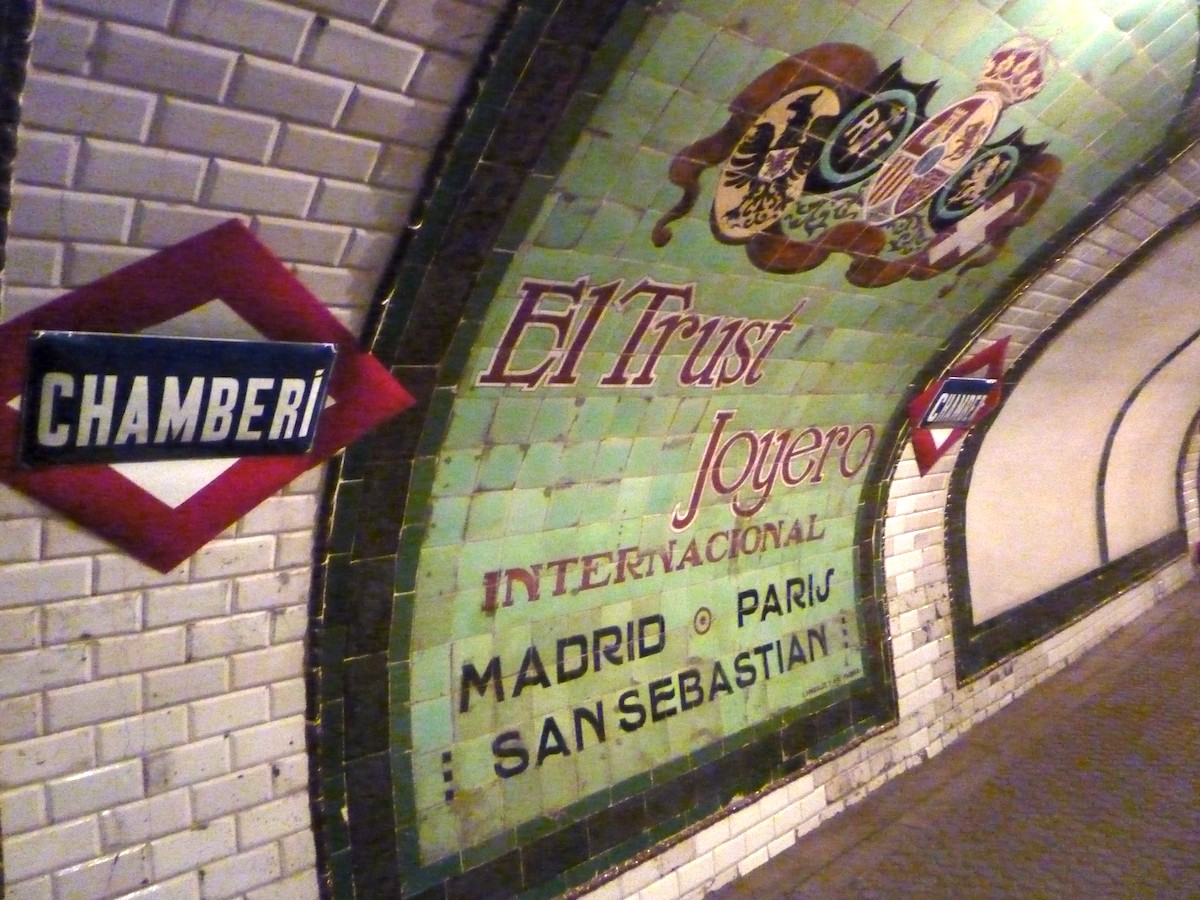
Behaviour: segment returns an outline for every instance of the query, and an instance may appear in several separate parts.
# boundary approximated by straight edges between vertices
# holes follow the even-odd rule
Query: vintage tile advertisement
[[[956,325],[983,307],[1033,255],[1159,144],[1188,87],[1196,37],[1195,12],[1184,2],[1114,17],[1102,4],[1019,4],[999,17],[992,2],[905,4],[889,13],[864,4],[693,3],[650,9],[628,29],[622,59],[558,127],[565,153],[526,182],[439,374],[442,403],[422,438],[437,447],[418,463],[405,521],[420,535],[398,580],[389,658],[396,827],[417,871],[460,871],[688,772],[703,771],[775,731],[848,703],[883,711],[811,739],[799,765],[887,721],[891,694],[885,640],[863,588],[871,524],[863,493],[885,429]],[[648,824],[671,830],[687,819],[673,806]],[[1067,5],[1088,24],[1064,30]]]

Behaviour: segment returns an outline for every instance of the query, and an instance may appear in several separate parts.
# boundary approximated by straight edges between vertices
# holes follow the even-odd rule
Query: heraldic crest
[[[1043,144],[1026,143],[1023,128],[992,139],[1005,109],[1037,94],[1046,83],[1050,53],[1045,43],[1019,36],[995,49],[986,61],[973,94],[930,116],[926,109],[939,83],[915,83],[902,76],[900,59],[881,71],[871,53],[853,44],[822,44],[785,59],[760,75],[730,103],[730,118],[719,131],[684,148],[672,159],[669,180],[684,191],[680,201],[657,221],[651,239],[660,248],[672,239],[670,224],[692,211],[700,191],[700,177],[707,168],[719,166],[710,217],[711,231],[721,243],[743,245],[750,263],[767,272],[792,274],[817,268],[835,251],[852,257],[846,279],[858,287],[880,287],[907,278],[923,281],[963,264],[960,272],[991,262],[1014,229],[1028,221],[1050,195],[1062,166]]]

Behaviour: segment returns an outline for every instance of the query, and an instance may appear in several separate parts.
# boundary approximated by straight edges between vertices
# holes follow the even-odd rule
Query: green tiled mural
[[[433,361],[404,507],[391,511],[395,534],[387,738],[398,881],[410,894],[476,870],[536,894],[566,889],[893,719],[882,599],[872,587],[880,483],[869,480],[896,414],[921,387],[918,376],[964,322],[995,303],[1022,267],[1162,143],[1190,85],[1198,38],[1194,3],[1074,1],[684,2],[611,4],[591,16],[595,53],[548,56],[573,19],[549,4],[522,4],[405,256],[376,343],[401,374],[443,334],[447,352]],[[520,129],[562,84],[574,85],[544,143],[523,149]],[[557,842],[568,849],[543,872],[526,850]],[[353,494],[355,460],[347,461],[345,498],[375,508]],[[513,202],[489,212],[484,198],[507,192]]]

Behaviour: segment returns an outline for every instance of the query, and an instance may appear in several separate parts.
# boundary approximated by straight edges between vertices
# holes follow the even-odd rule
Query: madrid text
[[[830,655],[832,638],[837,635],[836,618],[811,622],[788,618],[797,625],[779,636],[723,657],[700,663],[624,689],[614,697],[592,700],[567,712],[546,716],[530,730],[511,728],[496,734],[492,742],[493,770],[502,779],[511,778],[557,757],[565,758],[607,741],[615,733],[634,733],[748,689]],[[667,647],[668,631],[664,616],[657,614],[560,638],[551,647],[529,644],[516,668],[515,680],[499,654],[481,666],[465,660],[459,673],[458,712],[464,715],[481,702],[503,703],[532,690],[546,689],[660,654]],[[767,587],[760,605],[757,590],[739,592],[735,605],[740,629],[750,617],[764,621],[768,616],[808,616],[829,598],[828,583],[834,574],[831,570],[788,578],[784,585]]]

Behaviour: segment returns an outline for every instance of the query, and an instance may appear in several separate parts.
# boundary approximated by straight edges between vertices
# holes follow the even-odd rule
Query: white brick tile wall
[[[247,573],[269,570],[273,565],[275,540],[273,536],[259,536],[243,539],[215,541],[207,545],[192,558],[193,576],[198,579],[226,577]]]
[[[308,783],[308,757],[302,752],[298,752],[294,755],[276,760],[272,765],[274,792],[277,797],[305,791]]]
[[[156,101],[155,94],[65,75],[44,73],[33,70],[28,75],[22,99],[22,120],[25,125],[74,134],[136,141],[144,139],[148,132]]]
[[[40,68],[57,70],[85,76],[91,69],[89,54],[98,32],[98,22],[44,8],[37,19],[31,50],[31,61]]]
[[[298,832],[307,827],[309,820],[309,800],[305,794],[297,793],[285,798],[271,802],[237,814],[238,835],[241,846],[251,847]]]
[[[260,612],[195,623],[189,630],[189,650],[191,658],[198,659],[228,655],[267,646],[270,642],[271,621],[267,612]]]
[[[62,283],[64,259],[64,248],[59,244],[29,240],[17,237],[10,237],[5,245],[8,259],[4,274],[6,281],[11,284],[34,285],[57,285]]]
[[[292,606],[306,602],[308,597],[310,572],[305,569],[283,570],[263,575],[235,579],[234,609],[239,612]]]
[[[312,867],[315,862],[315,848],[313,836],[311,830],[304,830],[282,838],[279,843],[281,856],[282,874],[289,875]]]
[[[343,261],[345,265],[373,270],[384,265],[394,251],[397,240],[392,233],[355,229],[352,235],[350,244]]]
[[[324,179],[315,199],[313,216],[321,221],[335,222],[375,229],[398,229],[408,212],[411,202],[411,194],[392,192],[369,186]]]
[[[291,877],[283,879],[275,883],[251,891],[246,894],[246,900],[318,900],[319,896],[316,881],[307,873],[302,872]]]
[[[97,567],[97,591],[103,593],[127,590],[134,588],[151,587],[185,582],[189,574],[186,562],[165,573],[160,573],[123,554],[115,553],[96,556],[95,560]]]
[[[340,260],[349,241],[351,232],[349,228],[326,225],[301,220],[260,217],[256,219],[254,231],[257,237],[280,257],[303,262],[330,265],[336,264]]]
[[[6,900],[56,900],[53,896],[53,885],[51,876],[47,875],[12,885],[7,888]]]
[[[93,858],[99,851],[99,840],[97,824],[95,818],[85,818],[70,822],[52,825],[36,831],[14,836],[6,840],[4,850],[5,877],[15,882],[54,871]]]
[[[224,659],[215,659],[152,671],[143,675],[146,708],[152,709],[179,704],[188,701],[222,694],[229,689],[229,667]]]
[[[0,793],[0,825],[6,835],[14,835],[46,826],[50,821],[44,784],[39,783]]]
[[[125,247],[85,244],[70,245],[64,269],[63,281],[67,286],[74,287],[84,285],[145,257],[149,251]]]
[[[95,724],[135,714],[142,710],[142,693],[141,676],[135,674],[117,678],[107,679],[52,691],[47,694],[46,714],[48,727],[54,731],[63,731],[84,725]]]
[[[112,549],[112,545],[106,540],[65,519],[52,518],[45,522],[42,556],[48,558],[90,555]],[[55,297],[62,292],[55,291]]]
[[[246,515],[238,524],[238,535],[242,536],[293,531],[304,527],[313,521],[317,512],[317,498],[311,494],[277,496],[269,499]]]
[[[421,186],[426,168],[431,156],[431,151],[397,143],[389,143],[384,145],[379,163],[372,177],[372,181],[384,187],[415,190]]]
[[[96,729],[96,742],[101,762],[112,762],[116,760],[125,760],[181,744],[187,740],[187,712],[182,706],[168,709],[160,709],[130,718],[107,722]]]
[[[317,466],[307,470],[296,478],[284,488],[284,494],[299,494],[316,493],[320,491],[324,482],[325,466]]]
[[[419,47],[350,23],[333,21],[314,32],[304,56],[305,63],[314,69],[357,82],[375,85],[397,91],[405,91],[421,58],[422,51]]]
[[[405,126],[416,116],[417,100],[402,95],[360,86],[355,91],[341,121],[342,126],[349,132],[378,138],[395,140],[402,138],[415,144],[420,142],[419,138],[410,135]]]
[[[96,674],[102,678],[131,673],[157,670],[167,666],[182,663],[186,657],[186,630],[182,627],[175,627],[122,636],[101,639],[95,642],[96,654]]]
[[[150,755],[144,758],[146,775],[147,795],[154,795],[207,780],[227,773],[231,770],[228,749],[229,741],[223,737],[214,737]]]
[[[453,104],[462,96],[470,77],[474,63],[470,60],[444,53],[434,51],[426,53],[410,85],[408,92],[415,97],[440,103]]]
[[[248,216],[225,211],[218,211],[183,205],[149,202],[139,202],[136,215],[132,241],[138,245],[158,248],[172,245],[233,219],[248,223]]]
[[[157,148],[90,139],[85,141],[81,158],[80,186],[88,190],[116,194],[187,202],[195,200],[209,164],[205,157]]]
[[[385,32],[410,39],[422,45],[466,55],[486,38],[494,23],[496,13],[456,0],[407,0],[392,6],[383,23]]]
[[[141,799],[143,787],[141,762],[136,759],[121,763],[73,775],[52,781],[47,785],[53,821],[63,821],[132,801]]]
[[[262,0],[193,0],[182,7],[175,29],[183,35],[285,61],[294,61],[314,18],[312,12]]]
[[[240,769],[278,759],[289,754],[302,752],[305,748],[303,716],[295,716],[233,733],[230,739],[234,768]]]
[[[186,830],[194,823],[188,793],[185,788],[116,807],[102,812],[99,817],[102,843],[105,850],[116,850],[135,846],[160,837]]]
[[[218,160],[213,163],[211,176],[205,189],[204,202],[213,206],[256,213],[303,216],[310,206],[318,181],[313,177],[234,162]]]
[[[0,652],[9,652],[35,649],[39,644],[38,635],[38,610],[31,607],[0,611]]]
[[[72,560],[29,563],[21,563],[4,567],[0,572],[0,607],[7,607],[86,596],[91,591],[91,560]]]
[[[273,118],[243,111],[189,101],[181,98],[164,97],[153,132],[156,141],[164,146],[197,153],[258,163],[264,163],[275,144],[281,125]]]
[[[145,620],[148,629],[226,616],[230,609],[230,586],[228,582],[217,581],[182,585],[159,587],[146,592]]]
[[[270,716],[270,696],[268,687],[259,687],[248,690],[241,690],[189,704],[192,737],[197,739],[219,734],[227,734],[237,729],[267,722]]]
[[[271,716],[275,719],[304,714],[306,707],[306,685],[304,679],[297,678],[290,681],[280,681],[270,685],[270,700]]]
[[[28,186],[19,186],[12,192],[11,227],[27,235],[46,238],[58,237],[77,240],[119,243],[128,239],[134,206],[133,200],[111,197],[104,194],[74,192],[51,188]]]
[[[0,696],[13,696],[38,690],[76,684],[87,680],[91,673],[92,661],[90,647],[78,644],[59,647],[50,647],[39,650],[11,653],[0,657]]]
[[[141,847],[115,854],[106,855],[55,874],[53,880],[57,898],[109,897],[135,890],[149,882],[151,875],[147,848]]]
[[[230,664],[232,672],[232,682],[235,689],[254,685],[267,684],[285,679],[293,673],[301,670],[304,656],[304,648],[302,643],[295,642],[239,654],[230,657]]]
[[[81,140],[73,136],[27,130],[21,133],[19,152],[14,164],[14,177],[18,184],[39,184],[59,187],[68,185],[73,181]]]
[[[206,821],[265,803],[272,799],[272,779],[269,765],[262,765],[203,782],[191,788],[193,808],[198,821]]]
[[[307,606],[293,606],[295,607],[279,608],[272,610],[272,625],[271,642],[277,644],[293,641],[300,641],[305,637],[308,612]]]
[[[188,872],[173,879],[149,886],[141,890],[123,896],[120,900],[200,900],[201,896],[200,880],[197,872]]]
[[[375,272],[358,269],[328,267],[302,264],[294,266],[294,274],[316,297],[328,305],[335,306],[353,305],[360,308],[366,299],[371,296],[375,286],[376,278]],[[355,232],[351,240],[358,236]],[[396,243],[393,238],[389,244]]]
[[[159,574],[12,490],[0,487],[0,517],[10,522],[0,541],[0,673],[13,678],[0,702],[0,758],[9,821],[19,800],[23,833],[54,844],[57,824],[92,822],[90,858],[73,861],[46,856],[46,872],[21,870],[5,887],[13,898],[62,898],[132,892],[136,898],[235,896],[315,897],[313,840],[307,817],[303,658],[316,508],[324,469],[308,473],[175,571]],[[395,245],[395,233],[431,150],[471,54],[426,56],[424,50],[377,29],[385,0],[171,0],[142,4],[113,0],[44,0],[24,105],[7,271],[0,289],[0,309],[6,318],[49,302],[61,293],[236,215],[252,228],[345,323],[357,328]],[[357,81],[369,81],[352,120],[344,114]],[[385,54],[368,62],[359,52],[365,46]],[[229,825],[235,835],[259,844],[232,846]],[[401,97],[400,81],[416,95]]]
[[[233,819],[227,818],[213,821],[178,834],[168,835],[151,842],[150,848],[153,872],[156,878],[163,879],[187,871],[193,871],[203,864],[232,855],[237,847],[236,832]]]
[[[367,180],[382,150],[379,142],[356,138],[302,125],[290,124],[284,126],[273,163],[283,168],[342,178],[353,181]]]
[[[341,114],[353,88],[352,82],[329,77],[294,66],[256,58],[246,58],[241,61],[235,74],[229,97],[234,105],[248,110],[277,115],[282,119],[315,125],[332,126]]]
[[[239,54],[191,41],[175,39],[158,31],[115,24],[106,26],[101,33],[99,75],[115,83],[150,88],[160,92],[208,100],[216,100],[224,96]]]
[[[0,744],[13,743],[34,737],[41,733],[43,725],[41,694],[21,696],[0,700]]]
[[[172,3],[153,2],[130,4],[122,0],[55,0],[55,5],[81,12],[91,13],[101,19],[110,19],[131,22],[144,25],[165,28],[169,21],[172,10]]]
[[[316,11],[330,15],[348,19],[370,26],[376,22],[382,9],[391,0],[306,0],[304,5]]]
[[[277,880],[281,873],[278,845],[271,844],[256,848],[247,852],[207,864],[202,871],[203,896],[217,900],[235,896],[248,890]]]

